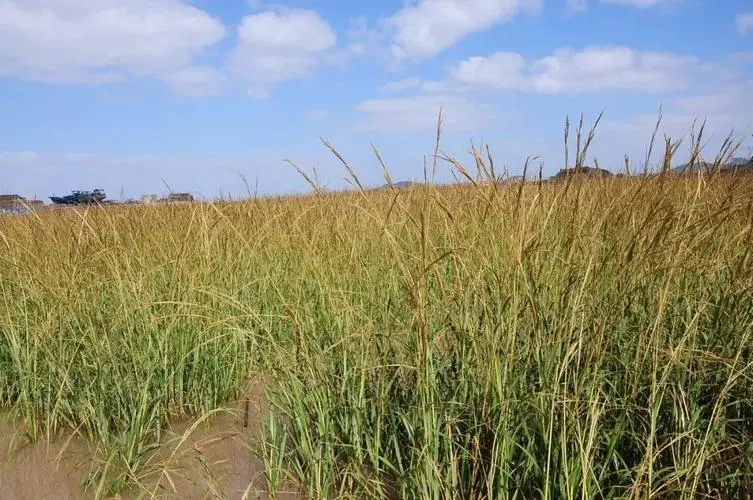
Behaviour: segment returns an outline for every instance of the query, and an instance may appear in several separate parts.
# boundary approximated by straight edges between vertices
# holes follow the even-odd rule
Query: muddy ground
[[[217,414],[205,422],[183,422],[171,425],[163,441],[167,443],[150,459],[155,474],[143,480],[142,486],[109,498],[128,499],[157,498],[202,499],[224,498],[229,499],[257,499],[268,498],[263,463],[252,451],[254,440],[258,435],[264,408],[260,390],[250,390],[246,398],[230,406],[231,411]],[[19,427],[11,423],[7,415],[1,415],[0,420],[0,496],[5,500],[83,499],[96,498],[96,486],[84,490],[83,485],[92,470],[92,452],[88,444],[81,438],[71,435],[58,438],[49,443],[44,440],[31,444],[19,432]],[[301,498],[290,484],[277,494],[280,499]]]

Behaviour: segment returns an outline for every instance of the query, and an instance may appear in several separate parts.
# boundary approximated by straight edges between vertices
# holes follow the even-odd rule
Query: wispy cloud
[[[736,24],[738,31],[742,34],[746,34],[753,29],[753,12],[749,12],[747,13],[741,13],[736,16]]]
[[[588,8],[587,0],[566,0],[566,10],[570,13],[577,13],[586,11]]]
[[[601,3],[618,5],[639,8],[645,8],[652,7],[668,3],[668,0],[600,0]]]
[[[441,108],[444,117],[443,126],[450,131],[470,131],[475,130],[484,125],[491,118],[491,114],[480,107],[478,103],[462,96],[438,96],[421,95],[407,97],[376,99],[363,101],[356,108],[363,116],[357,127],[361,131],[401,131],[405,132],[426,131],[434,128]]]
[[[753,51],[747,51],[745,52],[741,52],[735,53],[730,56],[730,60],[734,63],[740,63],[747,64],[749,63],[753,64]]]
[[[31,151],[21,151],[17,152],[9,151],[4,152],[0,150],[0,165],[22,165],[32,163],[40,159],[40,155],[38,153]]]
[[[528,62],[520,54],[512,52],[498,52],[487,57],[477,56],[463,61],[449,70],[449,80],[441,84],[427,84],[426,89],[469,88],[481,88],[550,94],[563,93],[577,94],[605,90],[613,90],[655,93],[681,89],[689,85],[687,77],[698,65],[700,61],[696,57],[670,53],[638,51],[625,46],[587,47],[579,51],[569,48],[558,49],[552,55]]]
[[[618,6],[638,8],[639,9],[644,9],[664,5],[677,0],[597,0],[603,4],[610,4]],[[566,8],[569,13],[577,13],[586,11],[588,8],[588,0],[566,0]]]

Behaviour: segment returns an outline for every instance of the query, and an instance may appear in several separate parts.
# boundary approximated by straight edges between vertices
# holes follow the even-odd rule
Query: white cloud
[[[266,97],[274,86],[288,80],[304,77],[322,60],[328,51],[335,46],[336,36],[331,26],[314,11],[297,9],[282,8],[274,11],[268,11],[244,17],[238,30],[238,45],[230,57],[229,64],[232,71],[243,79],[248,86],[250,96]]]
[[[369,28],[366,19],[363,17],[349,19],[345,33],[345,37],[348,41],[346,47],[342,49],[334,56],[335,62],[344,62],[352,58],[361,57],[368,55],[374,56],[383,52],[382,47],[384,34]]]
[[[558,49],[552,55],[528,63],[517,53],[499,52],[487,57],[473,57],[462,62],[450,70],[450,83],[462,87],[499,89],[551,94],[558,93],[580,93],[604,90],[614,90],[648,92],[663,92],[680,89],[687,85],[686,75],[698,64],[697,58],[669,53],[635,51],[628,47],[619,46],[588,47],[581,51],[565,48]]]
[[[392,81],[380,86],[377,90],[381,92],[398,92],[415,88],[422,86],[422,80],[418,78],[414,77],[410,77],[400,80]]]
[[[736,16],[736,23],[738,31],[742,34],[747,34],[753,27],[753,11],[748,13],[741,13]]]
[[[376,99],[361,102],[356,109],[365,115],[357,128],[361,131],[400,131],[407,132],[431,130],[435,128],[440,108],[442,111],[444,128],[453,131],[468,131],[477,129],[485,123],[490,117],[485,113],[472,101],[461,96],[430,96],[425,95],[395,98]]]
[[[525,65],[525,60],[520,54],[508,52],[498,52],[488,57],[472,57],[460,63],[454,68],[450,70],[450,76],[454,81],[472,86],[495,88],[520,88],[525,84],[522,72]]]
[[[627,7],[642,8],[646,8],[655,7],[661,4],[666,4],[673,0],[600,0],[600,3],[605,4],[609,4]],[[566,0],[566,8],[569,13],[576,13],[586,11],[588,7],[588,0]]]
[[[393,35],[391,46],[392,57],[398,62],[424,59],[429,58],[450,47],[470,34],[487,30],[496,24],[508,21],[521,12],[538,12],[542,5],[542,0],[420,0],[416,3],[408,5],[392,16],[383,20],[383,27]]]
[[[540,59],[532,65],[532,80],[535,91],[547,93],[568,92],[582,92],[600,90],[625,90],[649,92],[662,92],[682,88],[688,83],[683,80],[684,71],[698,62],[695,57],[659,52],[642,52],[624,47],[594,47],[578,52],[568,48],[558,50],[551,56]]]
[[[0,0],[0,75],[47,82],[84,83],[97,83],[118,81],[131,77],[155,76],[161,77],[189,66],[193,57],[222,39],[226,32],[223,25],[204,11],[179,0]]]

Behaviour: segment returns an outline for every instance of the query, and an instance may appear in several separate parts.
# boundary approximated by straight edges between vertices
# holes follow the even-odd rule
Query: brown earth
[[[248,397],[231,406],[231,411],[223,411],[203,421],[183,422],[171,425],[163,440],[165,444],[149,459],[148,476],[141,480],[139,486],[111,498],[124,499],[162,498],[199,499],[268,499],[263,463],[252,451],[254,439],[258,434],[264,407],[261,397],[261,390],[250,390]],[[18,428],[5,415],[0,420],[0,495],[5,500],[87,499],[96,497],[96,484],[85,491],[83,486],[92,469],[92,452],[84,440],[74,435],[53,440],[49,443],[44,440],[31,444],[18,432]],[[284,499],[302,498],[289,485],[279,491],[277,498]]]

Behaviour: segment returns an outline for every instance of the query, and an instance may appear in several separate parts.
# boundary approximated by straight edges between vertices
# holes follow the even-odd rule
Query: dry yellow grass
[[[370,191],[235,203],[78,209],[0,218],[0,401],[32,441],[74,429],[98,447],[103,466],[90,487],[104,496],[143,480],[166,421],[200,416],[235,399],[248,380],[265,380],[271,409],[262,441],[253,445],[266,464],[269,486],[291,479],[312,496],[392,496],[405,498],[606,497],[744,497],[753,479],[753,405],[751,341],[753,330],[753,180],[745,177],[616,178],[586,182],[503,184],[470,175],[467,185]]]

